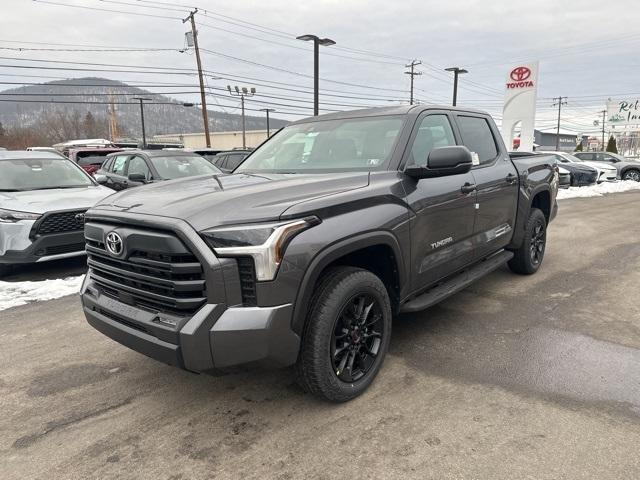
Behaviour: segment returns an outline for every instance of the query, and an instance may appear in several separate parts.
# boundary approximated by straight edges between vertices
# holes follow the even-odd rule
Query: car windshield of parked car
[[[95,185],[91,179],[77,166],[69,160],[61,158],[47,159],[23,159],[0,159],[0,191],[21,191],[47,189],[86,187]]]
[[[383,168],[389,161],[404,119],[397,116],[381,116],[377,117],[354,118],[318,121],[292,125],[283,129],[249,156],[233,173],[321,173],[345,171],[377,170]]]
[[[183,155],[179,156],[164,156],[152,157],[150,160],[162,179],[173,179],[192,176],[210,174],[218,174],[222,172],[200,155],[187,156]]]

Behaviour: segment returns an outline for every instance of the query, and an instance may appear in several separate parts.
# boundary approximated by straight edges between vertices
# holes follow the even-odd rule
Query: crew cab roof
[[[387,115],[406,115],[410,113],[415,113],[430,109],[474,113],[488,115],[487,112],[475,109],[438,105],[423,104],[419,105],[400,105],[385,107],[377,107],[365,109],[350,110],[320,115],[315,117],[309,117],[289,123],[291,125],[307,123],[316,121],[331,120],[337,120],[351,118],[373,117]]]

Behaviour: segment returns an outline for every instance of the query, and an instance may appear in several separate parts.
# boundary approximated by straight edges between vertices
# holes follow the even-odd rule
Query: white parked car
[[[114,192],[110,189],[99,185],[77,165],[67,158],[43,155],[49,152],[15,152],[5,151],[0,157],[0,276],[19,264],[42,262],[85,254],[84,233],[84,211]]]
[[[608,182],[615,182],[618,176],[618,172],[616,168],[605,163],[601,162],[583,160],[575,156],[570,153],[557,151],[544,152],[546,153],[556,155],[558,161],[564,163],[577,163],[591,167],[598,171],[597,183]]]

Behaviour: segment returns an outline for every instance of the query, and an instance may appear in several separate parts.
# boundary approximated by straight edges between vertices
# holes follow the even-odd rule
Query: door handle
[[[506,180],[508,184],[512,184],[516,183],[517,179],[517,176],[511,173],[507,175]]]
[[[468,182],[466,182],[461,188],[461,192],[464,194],[468,194],[473,192],[476,191],[477,187],[475,184],[472,184]]]

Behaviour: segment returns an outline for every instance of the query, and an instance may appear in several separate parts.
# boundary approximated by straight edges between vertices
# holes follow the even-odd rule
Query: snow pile
[[[606,182],[595,185],[583,187],[571,187],[567,189],[560,189],[557,196],[559,200],[564,199],[584,197],[594,197],[601,196],[606,194],[623,192],[633,190],[640,190],[640,182],[630,181],[619,181],[617,182]]]
[[[78,293],[84,277],[84,275],[79,276],[40,281],[6,282],[0,280],[0,310],[22,305],[32,302],[50,300],[73,294]]]

